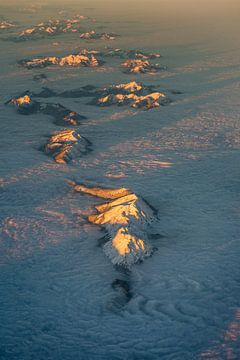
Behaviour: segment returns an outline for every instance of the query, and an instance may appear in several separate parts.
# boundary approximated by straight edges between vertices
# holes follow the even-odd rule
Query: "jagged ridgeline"
[[[44,148],[45,153],[51,155],[54,159],[56,163],[61,164],[65,164],[71,161],[74,156],[84,155],[91,151],[91,145],[90,141],[85,138],[86,137],[81,136],[80,132],[75,130],[69,129],[63,129],[63,130],[55,132],[52,134]]]
[[[141,261],[152,254],[152,247],[149,243],[147,234],[148,226],[156,220],[156,211],[144,200],[136,194],[125,188],[110,189],[98,187],[89,187],[73,182],[69,182],[76,192],[85,193],[99,198],[103,198],[109,201],[95,206],[97,214],[88,215],[88,219],[91,223],[102,226],[107,230],[106,242],[103,247],[105,253],[111,260],[113,264],[130,269],[132,265]]]
[[[113,85],[107,88],[102,89],[102,94],[94,99],[92,103],[100,106],[121,105],[129,105],[135,108],[143,108],[148,109],[165,105],[170,104],[171,100],[164,92],[154,91],[154,87],[150,86],[145,86],[134,81],[132,82],[123,84]]]
[[[115,40],[118,35],[113,33],[98,33],[94,30],[80,34],[80,38],[83,39],[96,40],[98,39],[103,40]]]
[[[92,98],[88,104],[100,106],[123,105],[130,106],[134,108],[142,108],[146,110],[163,105],[167,105],[172,102],[170,95],[174,93],[173,91],[160,91],[156,89],[156,87],[149,85],[144,85],[135,81],[127,83],[112,85],[106,87],[98,88],[92,85],[88,85],[81,88],[74,89],[61,92],[57,92],[45,87],[38,93],[34,93],[33,96],[46,98],[54,96],[55,97],[71,98],[92,97]]]
[[[63,66],[80,67],[98,67],[104,64],[103,60],[98,60],[95,55],[97,55],[99,51],[93,51],[83,50],[76,54],[71,54],[61,57],[52,56],[48,57],[42,57],[30,59],[24,59],[19,61],[17,65],[24,67],[28,69],[41,68],[52,66],[58,66],[65,67]]]
[[[7,38],[6,40],[17,42],[31,40],[35,40],[50,37],[56,36],[61,34],[72,33],[77,33],[75,32],[81,33],[83,30],[83,24],[82,26],[83,21],[89,20],[91,19],[81,15],[77,15],[70,19],[59,19],[47,20],[46,22],[42,22],[29,28],[24,29],[15,35]]]
[[[122,63],[122,67],[124,72],[129,74],[146,73],[155,73],[162,70],[165,70],[165,67],[159,66],[161,65],[157,63],[153,63],[148,60],[136,59],[128,59]]]
[[[4,32],[10,30],[12,30],[18,26],[19,25],[15,22],[9,20],[3,19],[5,18],[0,18],[0,32]]]
[[[162,70],[166,70],[166,66],[160,66],[160,64],[155,62],[156,59],[159,59],[162,55],[158,53],[145,52],[140,50],[125,50],[117,48],[115,49],[109,49],[105,54],[106,57],[116,57],[122,59],[126,59],[121,65],[124,72],[129,74],[148,73],[155,73]],[[152,63],[150,60],[154,61]]]
[[[81,15],[77,15],[68,19],[50,19],[44,22],[39,23],[31,27],[25,29],[17,33],[13,36],[7,38],[6,40],[17,42],[32,40],[36,40],[45,38],[49,37],[53,37],[64,34],[74,34],[78,35],[79,39],[83,39],[115,40],[117,34],[104,32],[103,33],[99,33],[95,30],[92,29],[93,25],[91,24],[96,21],[89,17]],[[16,25],[14,23],[6,21],[2,21],[2,28],[7,29]]]
[[[131,74],[146,73],[154,74],[159,71],[166,69],[166,66],[162,66],[154,61],[162,56],[157,53],[149,53],[136,50],[130,50],[112,49],[104,51],[92,50],[82,49],[84,50],[79,50],[79,52],[75,54],[70,54],[62,57],[50,56],[44,56],[37,58],[20,60],[18,64],[28,69],[37,68],[42,68],[55,65],[60,66],[70,66],[93,67],[97,67],[102,65],[105,63],[104,58],[114,57],[118,58],[122,58],[126,59],[121,65],[121,67],[125,73]],[[151,62],[151,60],[155,62]]]

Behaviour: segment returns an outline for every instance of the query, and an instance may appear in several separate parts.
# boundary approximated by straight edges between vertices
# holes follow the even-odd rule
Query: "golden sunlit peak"
[[[112,245],[121,256],[125,256],[125,255],[130,253],[131,252],[135,253],[139,251],[140,251],[144,252],[145,248],[145,246],[144,241],[129,233],[129,229],[127,227],[123,227],[119,229],[118,228],[116,235],[113,239],[112,241]]]
[[[89,144],[87,140],[80,135],[77,131],[70,129],[65,129],[60,131],[54,132],[50,138],[45,146],[45,152],[52,155],[56,163],[65,164],[71,160],[74,152],[82,153],[86,153],[89,148]]]
[[[66,33],[74,33],[82,31],[82,21],[86,19],[84,16],[76,16],[72,19],[58,20],[60,19],[49,20],[39,23],[33,27],[25,29],[17,35],[18,36],[11,39],[16,41],[24,41],[32,39],[37,39],[46,37],[54,35],[58,35]]]
[[[153,216],[152,211],[146,207],[146,204],[136,194],[132,193],[118,198],[117,199],[102,205],[96,206],[97,211],[98,210],[99,214],[89,216],[89,221],[96,224],[100,225],[105,224],[121,224],[125,225],[130,223],[131,221],[136,220],[144,222],[149,219]]]
[[[21,36],[28,35],[32,34],[35,30],[34,28],[28,28],[30,29],[26,29],[23,31],[22,32],[20,35]]]
[[[85,185],[78,185],[75,183],[70,184],[73,186],[74,186],[74,190],[78,192],[82,192],[85,193],[98,197],[108,199],[116,199],[123,196],[130,194],[132,193],[127,189],[125,188],[109,189],[111,188],[90,187],[86,187]]]
[[[128,73],[138,73],[155,72],[161,70],[161,68],[159,64],[155,64],[151,63],[147,60],[139,59],[129,59],[122,63],[122,66],[127,70],[124,70]]]
[[[80,38],[89,39],[93,37],[94,34],[95,36],[96,32],[93,30],[89,32],[87,32],[80,34]]]
[[[62,57],[58,57],[54,56],[48,57],[35,58],[27,60],[23,60],[19,62],[19,66],[20,65],[29,69],[34,68],[41,68],[53,65],[64,66],[74,66],[95,67],[100,66],[101,62],[100,63],[94,55],[98,52],[94,51],[91,51],[83,50],[80,53],[76,54],[70,54],[66,56]]]
[[[116,85],[115,87],[118,89],[122,89],[132,92],[138,91],[142,90],[142,86],[136,82],[134,81],[131,82],[123,84]]]
[[[70,54],[69,56],[63,57],[58,60],[58,64],[61,66],[65,66],[66,65],[71,66],[75,66],[80,65],[80,64],[89,62],[89,58],[87,56],[81,55],[74,55]]]
[[[93,30],[91,31],[82,33],[81,35],[80,33],[80,38],[83,39],[92,39],[109,40],[115,40],[116,35],[115,34],[101,33],[97,33],[97,32]]]
[[[12,99],[11,102],[16,105],[18,106],[30,104],[31,103],[31,99],[29,95],[24,95],[24,96],[17,98]]]
[[[143,96],[139,96],[134,93],[126,94],[110,94],[98,99],[97,102],[98,105],[112,105],[116,104],[120,105],[129,104],[133,107],[136,108],[146,107],[144,108],[149,109],[154,107],[158,107],[161,105],[165,105],[169,103],[170,99],[166,97],[167,96],[163,93],[159,92],[155,92]]]
[[[104,226],[107,230],[110,236],[110,240],[104,246],[104,251],[114,264],[124,266],[129,268],[135,263],[147,256],[151,255],[151,248],[147,243],[145,231],[145,227],[154,220],[155,217],[153,209],[142,199],[132,192],[125,188],[112,189],[96,187],[87,187],[84,185],[78,185],[73,182],[68,182],[74,187],[75,191],[86,193],[102,198],[113,199],[105,203],[95,206],[95,207],[99,214],[89,215],[88,220],[94,224]]]
[[[3,30],[15,27],[18,25],[11,21],[2,20],[4,21],[0,21],[0,30]]]
[[[110,49],[106,52],[106,56],[115,57],[117,57],[129,59],[141,59],[139,60],[155,59],[159,58],[162,56],[158,53],[149,53],[145,51],[137,50],[124,50],[120,48],[116,48],[114,49]]]

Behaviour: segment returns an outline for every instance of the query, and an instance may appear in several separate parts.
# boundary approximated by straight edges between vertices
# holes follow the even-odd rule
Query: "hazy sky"
[[[38,0],[0,0],[0,15],[2,7],[2,14],[5,15],[5,10],[8,18],[10,18],[10,8],[18,9],[32,5],[46,4],[51,7],[57,7],[57,9],[64,9],[74,11],[78,13],[90,15],[100,20],[122,22],[127,21],[138,22],[140,26],[145,23],[152,23],[158,28],[163,30],[168,28],[176,31],[181,30],[185,31],[184,36],[191,37],[198,36],[205,37],[212,36],[220,41],[222,37],[228,40],[234,37],[237,42],[237,37],[240,30],[240,0],[141,0]],[[43,18],[55,16],[55,12],[44,12],[38,11],[38,15],[43,15]],[[13,20],[18,16],[17,12],[12,14]]]
[[[218,14],[225,15],[230,14],[235,15],[240,17],[239,12],[237,15],[236,10],[240,10],[240,0],[147,0],[149,1],[141,0],[65,0],[44,0],[40,1],[28,0],[0,0],[0,6],[20,6],[28,4],[39,4],[44,3],[57,5],[61,6],[74,4],[76,5],[100,8],[102,7],[111,12],[119,10],[126,12],[134,10],[140,13],[145,13],[156,15],[156,7],[162,12],[170,14],[171,13],[177,15],[177,13],[182,15],[189,16],[193,15],[195,16],[199,15],[199,16],[211,14],[211,15]]]

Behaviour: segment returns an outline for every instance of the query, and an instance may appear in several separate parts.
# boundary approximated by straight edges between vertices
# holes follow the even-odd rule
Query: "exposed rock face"
[[[115,40],[115,39],[117,35],[113,34],[103,33],[97,33],[93,30],[89,32],[87,32],[80,34],[80,38],[85,39],[93,39],[110,40]]]
[[[87,55],[85,56],[92,55],[96,55],[101,54],[100,51],[96,50],[92,50],[82,49],[84,50],[80,50],[80,54],[83,55]]]
[[[116,89],[120,89],[125,91],[128,92],[134,92],[139,91],[143,89],[142,85],[139,84],[134,81],[132,82],[131,82],[124,84],[120,84],[115,86]]]
[[[100,89],[100,92],[105,95],[110,94],[116,94],[120,93],[122,94],[139,93],[146,89],[147,88],[142,85],[137,83],[138,82],[133,81],[132,82],[114,85]]]
[[[6,30],[11,29],[16,27],[17,25],[16,23],[11,21],[3,20],[4,21],[0,21],[0,30]]]
[[[114,85],[98,89],[94,86],[89,85],[78,89],[73,90],[69,90],[62,93],[57,93],[52,90],[47,88],[43,88],[41,92],[37,94],[33,94],[37,97],[42,97],[47,98],[52,96],[80,98],[78,97],[94,97],[88,104],[95,105],[103,106],[118,105],[128,105],[134,108],[139,108],[150,109],[161,105],[165,105],[170,104],[171,100],[165,93],[161,92],[155,90],[153,86],[145,86],[134,81],[132,82]],[[59,103],[57,107],[60,107]],[[62,113],[61,116],[63,118]]]
[[[125,58],[127,59],[131,58],[132,59],[141,59],[143,60],[160,58],[162,56],[158,53],[149,53],[137,50],[125,50],[117,48],[115,49],[110,49],[106,52],[105,56],[117,57],[125,59]]]
[[[170,101],[166,96],[165,94],[158,92],[154,92],[156,93],[151,93],[144,96],[139,96],[133,93],[127,94],[129,95],[119,94],[111,94],[104,97],[98,99],[98,105],[103,106],[107,106],[117,104],[117,105],[121,105],[130,104],[131,107],[137,108],[146,107],[144,108],[149,109],[154,107],[158,107],[161,105],[165,105],[169,103]]]
[[[79,125],[81,120],[86,119],[86,117],[78,114],[77,112],[72,111],[68,109],[62,105],[57,103],[58,104],[50,103],[42,103],[40,106],[40,111],[44,114],[52,116],[55,120],[54,123],[58,125]]]
[[[5,104],[11,104],[16,106],[19,113],[26,115],[37,113],[41,113],[52,116],[55,120],[54,123],[58,125],[78,125],[82,119],[86,119],[86,117],[82,116],[77,113],[66,108],[60,104],[45,103],[41,103],[32,99],[31,95],[27,93],[27,94],[21,96],[10,100]]]
[[[26,115],[38,112],[40,107],[39,103],[33,100],[32,99],[28,93],[17,98],[14,98],[7,102],[7,104],[12,104],[16,106],[19,113],[25,114]]]
[[[44,86],[39,93],[34,93],[34,97],[42,97],[46,98],[54,96],[55,97],[73,98],[88,97],[94,97],[94,100],[90,103],[95,105],[98,103],[98,99],[106,96],[112,94],[129,94],[134,93],[139,95],[143,95],[154,91],[154,86],[146,86],[138,83],[134,81],[132,82],[114,85],[111,85],[107,87],[99,88],[93,85],[87,85],[80,88],[65,91],[58,93]]]
[[[9,39],[15,41],[23,41],[53,36],[65,33],[74,33],[82,31],[82,21],[86,19],[84,16],[78,15],[71,19],[63,20],[54,19],[56,20],[49,20],[46,22],[40,23],[35,26],[31,28],[26,29],[19,33],[17,37]]]
[[[109,241],[104,244],[104,250],[106,254],[111,260],[113,264],[129,268],[135,263],[141,261],[146,257],[150,256],[152,252],[151,247],[147,241],[146,227],[154,220],[155,216],[153,209],[142,199],[132,192],[125,188],[111,189],[97,188],[99,187],[92,188],[81,185],[76,185],[75,183],[71,183],[74,187],[75,191],[86,193],[95,196],[112,200],[95,207],[98,213],[94,215],[90,215],[88,219],[91,223],[104,226],[109,234]]]
[[[18,64],[24,67],[29,69],[34,68],[43,68],[53,64],[56,65],[58,64],[58,58],[56,57],[43,57],[41,58],[36,58],[29,60],[25,59],[18,62]]]
[[[153,64],[148,61],[149,60],[133,59],[129,59],[122,63],[122,67],[125,68],[125,72],[128,73],[153,73],[158,71],[162,69],[159,64]]]
[[[74,190],[78,192],[82,192],[85,193],[98,197],[108,199],[114,199],[127,195],[131,194],[131,193],[128,189],[124,188],[117,188],[117,189],[94,187],[86,187],[85,185],[81,184],[71,184],[74,185]]]
[[[118,105],[128,105],[134,108],[150,109],[171,103],[171,99],[163,92],[156,91],[153,86],[146,86],[133,81],[128,83],[118,84],[102,88],[97,88],[91,85],[83,86],[82,88],[70,90],[58,93],[44,86],[39,93],[32,93],[30,97],[39,98],[59,97],[68,98],[93,97],[93,99],[88,103],[91,105],[105,106]],[[65,124],[78,125],[78,120],[85,119],[78,114],[67,109],[59,104],[43,103],[41,104],[31,99],[25,101],[24,106],[18,106],[18,110],[21,112],[30,113],[40,111],[43,113],[54,116],[57,124]],[[17,105],[16,99],[12,99],[10,102]]]
[[[94,66],[99,66],[99,64],[96,58],[92,55],[91,58],[86,57],[88,56],[80,55],[70,55],[60,59],[58,64],[61,66],[91,66],[96,67]]]
[[[100,66],[103,62],[99,62],[93,54],[90,54],[90,56],[84,55],[80,53],[75,55],[71,54],[63,57],[47,57],[37,58],[29,60],[26,59],[19,61],[19,65],[20,65],[28,69],[37,68],[42,68],[53,65],[63,66],[82,67],[96,67]]]
[[[97,92],[95,92],[101,95],[97,97],[90,103],[101,106],[120,105],[129,105],[135,108],[143,108],[148,109],[162,105],[165,105],[171,102],[167,95],[161,92],[153,91],[153,86],[144,86],[133,81],[128,83],[115,85],[104,88]]]
[[[86,154],[90,149],[90,142],[79,134],[79,133],[74,130],[65,129],[60,131],[54,132],[45,146],[45,150],[46,154],[51,154],[53,157],[56,163],[65,164],[71,160],[74,155],[79,154]]]

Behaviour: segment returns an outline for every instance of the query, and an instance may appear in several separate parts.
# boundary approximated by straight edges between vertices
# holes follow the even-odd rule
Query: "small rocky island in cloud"
[[[61,92],[57,92],[45,87],[38,93],[32,93],[32,96],[42,98],[58,97],[65,98],[77,98],[88,97],[92,98],[88,104],[92,105],[103,106],[101,107],[114,105],[123,106],[123,105],[135,108],[147,110],[161,106],[169,105],[172,101],[171,94],[177,95],[182,93],[178,91],[165,91],[161,89],[161,92],[154,86],[141,84],[134,81],[131,82],[112,85],[98,88],[92,85],[87,85],[81,88],[74,89]]]
[[[50,19],[44,22],[39,23],[31,27],[24,29],[10,37],[3,40],[7,40],[17,42],[35,40],[43,39],[48,38],[53,38],[56,36],[67,34],[79,34],[79,38],[83,40],[115,40],[119,35],[113,33],[103,32],[99,32],[93,29],[87,30],[90,26],[90,24],[95,21],[86,16],[82,15],[76,15],[71,18],[67,19]],[[14,22],[2,21],[0,22],[1,28],[9,28],[17,25]]]
[[[124,268],[129,269],[135,264],[142,261],[147,257],[151,256],[153,249],[148,240],[148,227],[156,221],[156,211],[143,199],[131,191],[125,188],[112,188],[90,187],[72,182],[69,182],[76,192],[85,193],[100,198],[107,199],[107,202],[95,206],[97,213],[88,216],[89,222],[103,227],[106,231],[105,242],[103,245],[104,252],[109,257],[113,264]]]
[[[0,18],[0,32],[3,31],[16,28],[18,25],[17,23],[12,21],[6,20],[1,20]]]
[[[91,31],[82,33],[81,35],[80,33],[80,37],[81,39],[98,40],[96,39],[105,40],[115,40],[118,35],[111,33],[98,33],[94,30]]]
[[[80,67],[98,67],[102,65],[103,61],[98,60],[95,56],[96,52],[94,51],[88,51],[84,50],[76,54],[70,54],[62,57],[58,57],[54,56],[20,60],[18,63],[19,65],[28,69],[37,68],[44,68],[50,66],[60,66],[65,67],[63,66]]]
[[[134,108],[141,108],[150,109],[161,105],[165,105],[170,104],[171,100],[165,93],[154,90],[154,87],[150,86],[145,86],[134,81],[128,83],[109,86],[108,88],[102,88],[102,94],[93,100],[91,103],[101,106],[120,105],[128,105]]]
[[[69,33],[81,33],[83,29],[83,25],[82,24],[84,20],[87,20],[87,17],[81,15],[77,15],[72,18],[64,20],[57,19],[49,20],[45,22],[38,23],[37,25],[25,29],[20,32],[15,36],[6,40],[19,41],[23,41],[40,39],[53,36]]]
[[[71,161],[74,156],[84,155],[91,151],[91,144],[86,138],[82,137],[79,131],[74,130],[70,129],[62,129],[64,130],[54,132],[49,139],[46,144],[44,148],[45,153],[51,155],[56,163],[61,164],[65,164]]]
[[[57,104],[53,103],[45,103],[39,102],[33,99],[30,93],[27,92],[19,97],[15,97],[6,102],[6,105],[11,105],[15,106],[17,110],[20,114],[27,115],[33,114],[40,113],[54,117],[54,123],[59,126],[64,125],[76,125],[80,124],[81,120],[86,119],[86,117],[68,109],[62,105],[58,103]]]
[[[151,63],[151,62],[147,60],[137,59],[128,59],[121,64],[124,72],[127,73],[133,74],[144,73],[155,73],[166,68],[163,67],[159,65],[161,64],[155,63]]]

